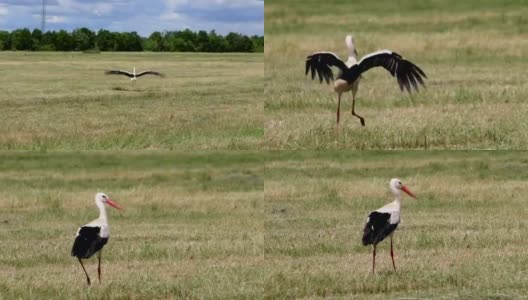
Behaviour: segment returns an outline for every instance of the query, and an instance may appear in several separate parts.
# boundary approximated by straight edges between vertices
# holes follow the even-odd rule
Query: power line
[[[44,34],[45,29],[46,13],[46,0],[42,0],[42,15],[41,26],[41,30]]]

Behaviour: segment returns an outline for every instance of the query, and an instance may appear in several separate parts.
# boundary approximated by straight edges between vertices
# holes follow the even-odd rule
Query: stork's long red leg
[[[341,93],[338,93],[338,99],[337,114],[336,112],[337,116],[337,126],[339,129],[340,113],[340,107],[341,97]]]
[[[376,244],[374,244],[373,247],[373,254],[372,267],[372,271],[374,274],[375,270],[375,265],[376,249]]]
[[[101,256],[102,250],[100,250],[98,254],[98,273],[99,281],[101,284]]]
[[[88,285],[90,286],[91,282],[90,283],[90,279],[88,275],[82,262],[81,258],[78,257],[78,259],[81,265],[83,270],[84,270],[87,280]]]
[[[354,110],[355,106],[355,93],[353,93],[352,106],[352,115],[353,115],[359,118],[362,126],[365,126],[365,123],[364,118],[356,114]]]
[[[392,260],[392,262],[393,266],[395,272],[396,270],[394,258],[393,245],[392,233],[390,237],[391,245],[390,253]]]

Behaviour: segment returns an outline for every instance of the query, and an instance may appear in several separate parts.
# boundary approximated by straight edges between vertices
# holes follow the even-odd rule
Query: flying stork
[[[405,88],[410,94],[413,87],[417,92],[420,83],[425,88],[424,81],[422,77],[427,78],[424,72],[417,66],[411,62],[402,58],[402,56],[390,50],[380,50],[366,55],[357,62],[357,54],[352,35],[347,35],[345,40],[348,51],[348,59],[345,63],[335,54],[331,52],[317,52],[307,57],[305,74],[306,76],[310,70],[312,79],[315,79],[315,73],[317,73],[321,84],[325,80],[329,85],[330,79],[334,81],[334,91],[338,94],[337,117],[337,126],[339,128],[341,95],[345,92],[352,91],[352,114],[360,119],[361,125],[365,126],[364,118],[356,114],[354,109],[355,105],[355,99],[362,73],[374,67],[382,67],[389,71],[391,75],[397,79],[401,92]],[[338,76],[335,79],[331,67],[336,66],[339,70]]]
[[[165,76],[161,73],[154,71],[144,71],[137,74],[136,73],[135,66],[132,73],[126,71],[120,70],[113,70],[105,71],[106,76],[107,75],[124,75],[130,78],[130,80],[137,80],[137,78],[142,76],[145,75],[153,75],[161,77]]]
[[[90,285],[90,279],[82,262],[82,259],[88,259],[96,253],[98,253],[98,272],[99,282],[101,282],[101,255],[102,249],[109,239],[109,228],[105,206],[107,204],[118,209],[122,208],[110,199],[106,194],[100,192],[95,195],[95,202],[99,210],[99,217],[95,220],[79,228],[72,248],[71,255],[77,257],[85,273],[88,285]]]
[[[362,241],[363,245],[366,246],[372,244],[373,246],[372,271],[374,273],[375,269],[376,245],[388,236],[390,237],[391,247],[390,253],[394,270],[395,272],[396,270],[394,259],[393,244],[392,236],[400,221],[401,199],[401,190],[416,199],[415,195],[405,186],[401,182],[399,179],[393,178],[390,182],[390,190],[395,197],[394,201],[374,211],[370,212],[364,230]]]

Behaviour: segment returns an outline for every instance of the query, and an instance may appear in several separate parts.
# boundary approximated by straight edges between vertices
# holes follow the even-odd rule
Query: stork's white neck
[[[345,40],[348,51],[349,56],[348,57],[348,61],[347,63],[355,64],[357,60],[355,47],[352,35],[347,35]]]
[[[401,198],[402,198],[400,190],[396,188],[391,186],[391,191],[394,196],[394,200],[393,202],[395,206],[396,206],[399,211],[401,207]]]
[[[393,200],[394,205],[399,212],[401,208],[401,196],[397,196],[394,201]]]
[[[96,204],[99,210],[99,217],[98,219],[102,221],[105,224],[107,224],[107,216],[106,209],[104,203],[100,202],[101,201],[96,201]]]

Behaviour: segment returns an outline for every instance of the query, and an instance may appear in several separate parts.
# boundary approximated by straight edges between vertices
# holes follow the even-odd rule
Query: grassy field
[[[267,164],[265,172],[265,295],[271,299],[292,298],[315,299],[326,297],[341,299],[455,299],[525,299],[528,294],[528,220],[526,216],[526,196],[528,192],[528,154],[516,152],[358,152],[331,151],[318,153],[304,151],[276,153],[272,162]],[[388,181],[397,176],[417,195],[418,201],[405,196],[402,206],[402,222],[394,235],[397,272],[393,273],[389,253],[390,243],[384,241],[378,247],[377,274],[371,275],[371,248],[361,246],[362,232],[367,213],[393,200],[388,189]]]
[[[528,64],[528,6],[526,0],[413,1],[348,1],[342,0],[318,1],[314,0],[300,1],[268,0],[265,6],[265,135],[265,144],[267,149],[412,149],[423,148],[426,140],[429,148],[437,149],[528,149],[528,87],[526,83]],[[342,122],[339,136],[334,132],[337,97],[331,86],[323,85],[304,76],[305,56],[320,50],[332,51],[346,59],[345,34],[353,33],[359,56],[381,49],[391,49],[420,66],[428,74],[427,89],[411,97],[399,91],[397,82],[382,68],[368,71],[361,82],[357,96],[356,112],[366,118],[366,127],[362,128],[357,118],[351,116],[351,94],[347,92],[342,101]]]
[[[262,213],[263,187],[263,164],[259,154],[254,152],[233,153],[219,152],[190,153],[142,152],[101,152],[95,153],[0,153],[0,299],[151,299],[155,298],[234,299],[262,297],[263,289],[263,217]],[[76,259],[69,256],[77,227],[97,218],[98,213],[93,200],[96,191],[104,191],[125,209],[121,212],[108,208],[112,236],[103,253],[103,283],[99,285],[95,257],[84,263],[93,281],[91,288],[87,287],[83,272]]]
[[[147,53],[112,53],[90,54],[78,53],[0,52],[0,81],[0,104],[2,111],[0,118],[0,149],[30,149],[67,150],[92,149],[257,149],[263,135],[263,54],[209,54]],[[104,70],[115,68],[130,70],[135,66],[137,71],[152,69],[166,74],[166,78],[144,77],[134,83],[122,76],[104,76]]]

